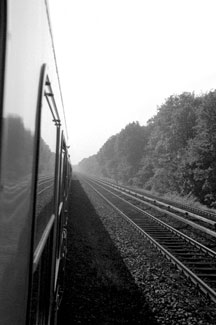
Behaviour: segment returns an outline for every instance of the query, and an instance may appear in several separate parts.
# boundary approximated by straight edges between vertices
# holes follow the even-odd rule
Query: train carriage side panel
[[[43,0],[36,1],[32,0],[7,0],[6,62],[5,67],[3,104],[1,120],[0,185],[0,324],[26,324],[27,303],[30,283],[29,276],[31,269],[31,246],[32,240],[34,189],[35,152],[36,138],[36,113],[38,108],[40,81],[42,68],[45,62],[49,68],[49,74],[55,94],[55,99],[61,115],[62,106],[54,55],[53,46],[47,14],[47,3]]]

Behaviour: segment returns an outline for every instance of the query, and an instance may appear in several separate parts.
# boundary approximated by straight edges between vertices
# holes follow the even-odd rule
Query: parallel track
[[[144,195],[127,188],[120,186],[98,179],[93,179],[99,183],[114,189],[118,192],[147,206],[165,214],[186,224],[212,237],[216,238],[216,231],[215,233],[216,225],[216,216],[211,216],[211,220],[210,217],[205,217],[201,215],[202,210],[200,210],[200,215],[189,212],[183,208],[178,208],[172,204],[166,204],[161,201],[152,199]]]
[[[148,194],[144,191],[142,190],[136,189],[121,185],[121,186],[103,180],[104,183],[111,185],[116,188],[118,188],[127,192],[136,194],[146,200],[155,204],[158,204],[165,207],[169,207],[177,211],[179,211],[188,215],[201,216],[206,219],[209,220],[213,220],[216,224],[216,212],[215,212],[208,210],[196,208],[196,207],[181,203],[172,201],[168,199],[162,198],[149,193]]]
[[[51,176],[44,176],[40,178],[38,182],[37,195],[41,195],[44,192],[50,189],[53,189],[54,183],[53,177]]]
[[[207,295],[216,303],[216,253],[208,248],[168,225],[153,216],[135,205],[127,201],[115,193],[112,189],[108,189],[103,185],[89,179],[88,180],[81,178],[85,182],[119,213],[143,235],[164,255],[174,264],[202,290]]]

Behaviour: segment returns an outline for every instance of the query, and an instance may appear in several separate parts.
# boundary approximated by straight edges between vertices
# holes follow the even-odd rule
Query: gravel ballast
[[[70,195],[68,232],[68,248],[65,291],[59,313],[58,324],[162,324],[201,325],[216,324],[216,305],[198,291],[194,285],[188,280],[168,261],[155,249],[115,211],[84,183],[80,184],[79,180],[73,180]]]

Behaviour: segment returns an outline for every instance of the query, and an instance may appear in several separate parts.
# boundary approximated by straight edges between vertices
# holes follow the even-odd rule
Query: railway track
[[[125,187],[116,185],[99,179],[95,179],[98,183],[113,189],[118,192],[120,196],[127,197],[131,202],[136,201],[142,205],[147,206],[157,211],[161,214],[165,213],[166,215],[199,231],[216,239],[216,216],[212,212],[211,216],[206,216],[205,211],[199,209],[199,214],[195,213],[185,210],[186,206],[180,208],[175,206],[175,204],[168,204],[163,202],[159,200],[152,199],[144,195]]]
[[[53,177],[51,176],[44,176],[40,178],[38,182],[37,194],[40,195],[46,191],[50,189],[53,189],[54,183]]]
[[[175,202],[165,198],[159,197],[155,195],[148,193],[143,190],[137,188],[132,190],[130,187],[121,185],[121,186],[111,182],[112,181],[107,181],[99,179],[100,181],[110,185],[116,188],[118,188],[125,191],[126,192],[133,193],[141,197],[146,200],[155,204],[159,204],[166,207],[169,206],[177,210],[175,211],[180,211],[187,212],[187,214],[203,216],[210,220],[212,220],[216,222],[216,212],[205,209],[201,209],[190,205],[178,202]]]
[[[81,178],[86,183],[106,201],[110,205],[116,210],[137,230],[144,236],[167,258],[189,278],[196,285],[208,296],[216,303],[216,252],[210,249],[155,217],[138,206],[135,202],[131,202],[119,195],[114,189],[107,186],[92,179]]]

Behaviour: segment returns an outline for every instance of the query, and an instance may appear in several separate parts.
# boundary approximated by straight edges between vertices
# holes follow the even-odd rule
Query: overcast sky
[[[216,88],[216,0],[64,0],[49,0],[50,13],[62,89],[67,120],[72,163],[75,164],[84,158],[96,153],[109,137],[119,132],[130,122],[139,121],[142,126],[157,112],[157,108],[172,94],[179,94],[185,91],[205,92]]]

